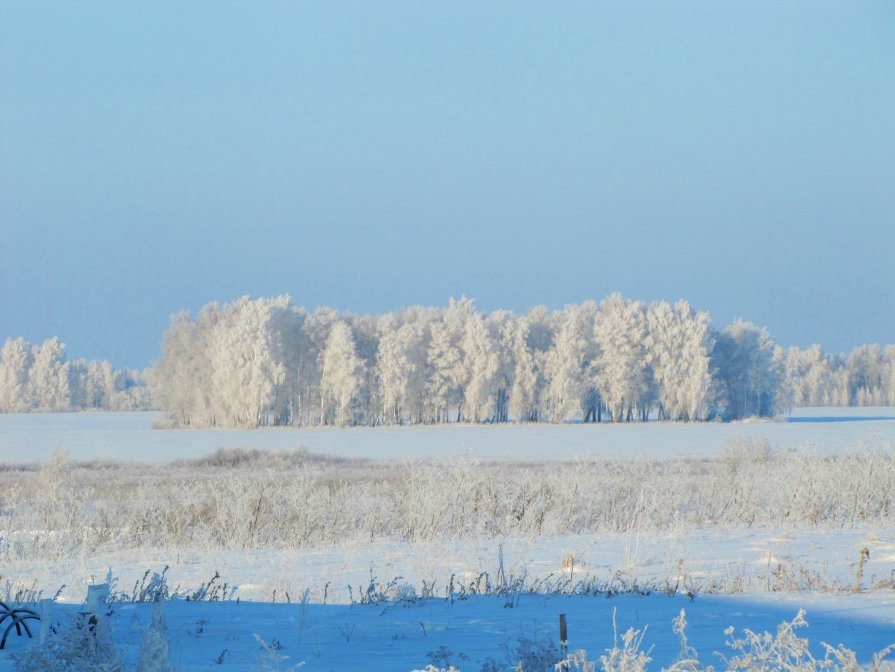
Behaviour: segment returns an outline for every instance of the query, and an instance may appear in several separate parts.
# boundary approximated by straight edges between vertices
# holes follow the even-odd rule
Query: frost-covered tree
[[[267,424],[272,416],[278,415],[275,406],[278,391],[285,383],[286,374],[278,335],[273,327],[277,300],[269,301],[262,299],[252,301],[245,297],[223,308],[212,332],[209,357],[211,366],[212,404],[216,415],[226,418],[228,425],[249,427]]]
[[[834,372],[833,358],[823,352],[819,345],[815,344],[803,351],[796,347],[787,348],[783,362],[783,374],[781,380],[778,405],[783,408],[833,405],[837,396],[838,382]]]
[[[355,403],[358,421],[363,422],[365,418],[368,423],[374,423],[382,415],[381,408],[381,401],[379,387],[376,383],[376,365],[381,334],[378,325],[378,321],[372,316],[351,316],[348,321],[354,338],[357,355],[362,363],[360,387],[355,398]]]
[[[885,403],[890,406],[895,406],[895,344],[885,346],[884,355],[884,360],[883,379],[886,391],[885,398]]]
[[[195,323],[185,313],[175,316],[164,340],[162,356],[153,373],[155,396],[176,424],[195,426],[231,426],[248,427],[283,422],[289,415],[294,379],[287,376],[287,354],[285,333],[294,334],[296,321],[287,319],[294,309],[288,297],[252,300],[244,298],[224,306],[213,303],[204,307]]]
[[[211,386],[211,368],[207,343],[209,327],[207,316],[218,306],[215,304],[202,310],[203,319],[195,322],[191,320],[188,313],[182,312],[173,316],[163,338],[161,358],[152,371],[152,384],[153,396],[160,408],[164,410],[174,424],[186,427],[201,427],[215,424],[210,402]]]
[[[363,361],[357,356],[355,342],[349,326],[344,321],[338,321],[331,327],[325,348],[320,357],[321,378],[320,383],[321,408],[320,412],[322,424],[334,423],[341,426],[349,424],[351,404],[360,390],[363,372]]]
[[[878,344],[860,346],[854,349],[847,358],[848,381],[851,403],[858,406],[884,405],[886,396],[886,365],[883,355],[883,350]]]
[[[467,421],[480,422],[494,418],[497,382],[497,377],[500,367],[497,347],[483,317],[479,314],[473,314],[466,321],[462,344],[465,366],[468,376],[465,387],[465,409],[464,414]]]
[[[614,294],[601,302],[595,325],[595,338],[600,352],[595,364],[595,376],[598,388],[613,421],[632,420],[638,407],[642,410],[641,417],[645,417],[644,410],[648,412],[648,400],[646,396],[650,388],[650,380],[647,362],[647,324],[644,304],[638,301],[627,301],[619,294]]]
[[[492,387],[493,395],[494,396],[492,422],[509,422],[509,397],[513,382],[514,357],[505,338],[504,333],[508,326],[520,319],[514,313],[504,310],[498,310],[484,317],[497,358],[497,366]]]
[[[742,320],[738,320],[717,336],[712,355],[712,361],[720,391],[716,410],[724,417],[731,420],[754,416],[768,417],[775,414],[782,356],[777,356],[777,347],[766,330]]]
[[[536,355],[529,346],[530,321],[526,315],[516,320],[506,322],[502,329],[502,340],[509,359],[509,364],[512,368],[510,376],[511,383],[508,395],[508,414],[516,422],[536,421],[538,417],[538,402],[539,374],[536,364]]]
[[[463,414],[463,406],[466,384],[470,376],[463,350],[463,342],[466,331],[466,324],[472,317],[475,311],[473,301],[464,296],[459,300],[451,299],[441,321],[431,325],[431,338],[428,348],[428,358],[430,375],[427,390],[433,405],[433,413],[436,422],[450,422],[452,404],[456,412],[456,421],[460,420]]]
[[[308,313],[294,305],[288,297],[280,297],[278,306],[271,319],[271,327],[277,335],[277,356],[282,368],[283,377],[280,384],[275,389],[272,425],[300,425],[308,407],[317,405],[311,401],[317,398],[308,387],[306,379],[310,377],[309,369],[316,369],[316,361],[308,361],[314,359],[310,342],[304,328]]]
[[[7,413],[16,413],[30,411],[32,406],[29,396],[29,373],[32,367],[33,355],[30,347],[23,338],[12,339],[8,337],[0,353],[0,412]]]
[[[582,398],[586,388],[585,373],[588,363],[589,342],[588,323],[585,312],[578,306],[569,306],[557,316],[555,333],[553,344],[544,357],[544,375],[545,379],[544,400],[546,417],[553,422],[564,422],[572,419],[580,413]]]
[[[422,422],[426,388],[425,372],[426,368],[426,329],[422,324],[413,322],[394,327],[393,318],[386,322],[379,345],[377,360],[377,377],[383,412],[383,422],[387,424],[399,424],[407,420],[411,422]]]
[[[39,345],[32,345],[21,338],[9,338],[0,351],[0,413],[55,412],[85,409],[106,410],[149,410],[153,405],[143,376],[137,372],[116,370],[107,362],[79,360],[71,362],[66,359],[65,346],[56,338],[52,338]]]
[[[45,341],[42,345],[33,347],[33,357],[32,364],[29,374],[29,390],[31,398],[31,406],[35,409],[42,411],[63,411],[69,409],[71,396],[70,390],[69,365],[66,359],[64,345],[55,337]]]
[[[696,420],[705,418],[709,409],[709,395],[711,387],[710,356],[713,344],[708,313],[696,313],[686,301],[680,301],[673,307],[665,302],[652,303],[647,310],[648,336],[648,350],[647,357],[657,389],[659,419]]]

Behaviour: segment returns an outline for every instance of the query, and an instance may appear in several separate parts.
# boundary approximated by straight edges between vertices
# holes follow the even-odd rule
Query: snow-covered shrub
[[[703,667],[700,662],[698,653],[694,648],[689,645],[686,633],[687,623],[685,610],[681,609],[678,617],[673,620],[673,632],[678,636],[681,647],[678,657],[669,669],[668,667],[666,672],[712,672],[712,666]]]
[[[725,632],[728,638],[727,646],[738,653],[725,661],[729,671],[743,670],[749,672],[817,672],[857,672],[863,668],[858,663],[855,653],[841,645],[835,647],[823,642],[824,658],[818,659],[811,653],[808,638],[799,638],[795,631],[808,626],[804,610],[800,610],[792,621],[784,621],[778,626],[776,635],[768,632],[758,633],[745,629],[741,638],[734,637],[734,628],[728,628]],[[885,670],[895,670],[895,664],[883,659],[895,649],[893,644],[876,654],[869,669],[875,672]]]
[[[87,614],[81,613],[63,623],[42,624],[50,630],[45,638],[41,636],[42,642],[18,654],[16,658],[16,668],[18,672],[71,672],[75,671],[106,672],[122,672],[124,668],[121,656],[114,642],[111,626],[107,617],[101,614]]]
[[[111,576],[106,579],[111,584],[110,593],[110,600],[115,602],[145,603],[165,602],[172,598],[166,577],[169,567],[165,566],[161,572],[153,572],[147,569],[141,579],[135,582],[133,589],[131,593],[118,592],[113,589],[117,586],[117,579]]]
[[[565,658],[554,665],[554,669],[558,672],[594,672],[596,667],[596,663],[587,659],[586,651],[580,650],[575,652],[570,652]]]
[[[550,672],[560,659],[562,655],[554,642],[550,638],[532,639],[522,635],[513,646],[505,645],[502,660],[490,657],[485,660],[479,672]]]
[[[281,648],[275,640],[268,642],[255,633],[254,638],[262,651],[262,655],[258,659],[258,672],[293,672],[304,666],[304,662],[300,662],[287,666],[288,656],[281,653]]]
[[[169,637],[164,614],[164,601],[160,596],[154,603],[150,625],[144,633],[143,640],[139,655],[138,672],[171,672]]]
[[[824,656],[818,659],[810,651],[808,638],[799,638],[795,631],[808,626],[804,611],[800,610],[793,620],[781,622],[775,633],[757,633],[747,629],[737,638],[732,627],[724,631],[728,637],[727,646],[736,653],[730,658],[721,655],[726,672],[858,672],[862,670],[881,672],[895,670],[895,664],[884,659],[895,650],[895,643],[875,654],[869,667],[862,667],[858,662],[855,652],[841,645],[835,647],[823,642]],[[617,631],[613,647],[600,657],[601,669],[605,672],[645,672],[652,659],[649,654],[641,649],[645,631],[630,629],[619,639]],[[679,656],[669,667],[662,668],[662,672],[714,672],[714,667],[700,664],[698,653],[688,643],[686,635],[686,617],[683,609],[674,622],[673,629],[680,639],[681,649]],[[570,654],[554,666],[557,672],[575,671],[593,672],[596,663],[588,660],[584,650]]]
[[[641,648],[646,629],[640,631],[630,627],[620,638],[615,630],[613,647],[600,657],[602,668],[605,672],[645,672],[647,664],[652,660],[651,656]]]

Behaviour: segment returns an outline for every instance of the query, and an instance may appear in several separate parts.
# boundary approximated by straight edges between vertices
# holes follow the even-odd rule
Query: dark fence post
[[[565,613],[561,613],[559,617],[560,637],[561,654],[564,658],[567,656],[568,648],[567,622]]]

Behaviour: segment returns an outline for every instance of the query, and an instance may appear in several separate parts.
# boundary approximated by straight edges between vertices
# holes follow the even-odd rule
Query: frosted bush
[[[481,668],[481,672],[547,672],[552,669],[561,656],[560,652],[555,643],[549,638],[533,639],[523,636],[516,642],[515,646],[506,645],[503,660],[498,660],[494,658],[487,658]]]
[[[819,660],[810,651],[808,638],[799,638],[795,631],[808,626],[804,610],[800,610],[792,621],[784,622],[778,626],[776,634],[766,632],[758,633],[745,629],[742,638],[735,637],[733,627],[724,631],[728,638],[727,646],[738,653],[726,661],[728,671],[743,670],[749,672],[813,672],[817,671],[838,672],[857,672],[862,669],[858,663],[855,653],[841,645],[835,648],[824,642],[825,655]],[[895,664],[883,659],[895,648],[891,646],[875,654],[870,671],[895,670]]]
[[[18,672],[70,672],[74,671],[109,672],[123,672],[124,668],[121,656],[113,641],[111,626],[107,617],[103,615],[80,614],[66,623],[43,624],[42,628],[49,628],[49,633],[41,638],[42,642],[17,655],[16,660],[16,668]]]
[[[294,672],[305,665],[304,661],[289,665],[287,664],[288,656],[281,653],[280,647],[276,641],[268,642],[255,633],[254,637],[259,646],[262,651],[262,655],[258,658],[258,667],[255,669],[259,672]]]
[[[643,631],[629,628],[620,639],[616,630],[614,636],[614,646],[599,658],[604,672],[645,672],[647,664],[652,660],[648,653],[641,650],[642,643],[646,628]]]
[[[164,615],[164,600],[160,598],[154,602],[151,621],[149,626],[145,631],[139,657],[138,672],[171,672],[169,641],[167,628]]]
[[[593,672],[596,668],[596,663],[587,659],[586,651],[580,650],[578,651],[569,653],[565,658],[554,665],[554,669],[558,672]]]
[[[817,659],[811,652],[808,639],[798,637],[796,629],[807,627],[804,610],[800,610],[793,620],[781,622],[775,633],[757,633],[747,629],[737,638],[732,627],[724,631],[728,637],[727,646],[736,653],[729,658],[722,656],[727,672],[858,672],[865,669],[875,672],[894,671],[895,664],[884,659],[895,649],[895,643],[875,654],[868,669],[859,665],[855,652],[841,645],[834,647],[823,642],[824,656]],[[645,672],[652,658],[641,649],[645,632],[630,628],[620,639],[616,631],[614,646],[599,658],[603,672]],[[669,667],[663,668],[663,672],[713,672],[714,668],[700,664],[698,654],[688,643],[686,635],[686,617],[683,609],[672,626],[681,643],[680,655]],[[585,650],[570,654],[554,666],[557,672],[573,671],[594,672],[596,663],[588,660]]]

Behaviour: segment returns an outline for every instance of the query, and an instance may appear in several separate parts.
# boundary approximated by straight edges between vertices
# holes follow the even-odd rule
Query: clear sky
[[[619,291],[630,298],[688,300],[722,326],[738,316],[767,327],[779,342],[840,352],[865,342],[895,342],[895,2],[875,2],[451,2],[50,2],[0,0],[0,337],[62,338],[71,357],[108,358],[118,367],[143,367],[155,361],[170,314],[218,300],[289,293],[298,304],[377,313],[413,304],[444,305],[450,296],[471,295],[482,310],[562,306]]]

